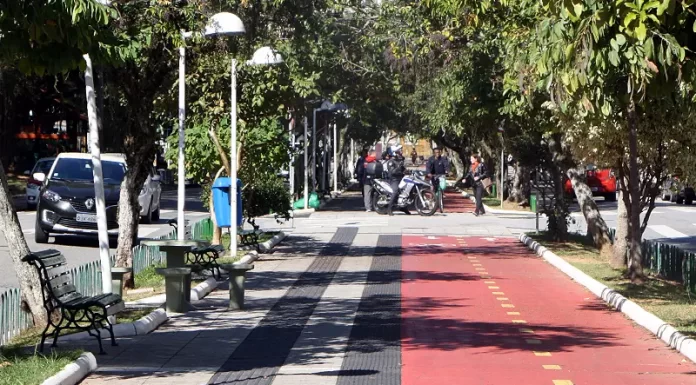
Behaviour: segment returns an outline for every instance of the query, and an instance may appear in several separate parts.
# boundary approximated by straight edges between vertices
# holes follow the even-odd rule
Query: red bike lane
[[[606,306],[591,293],[529,251],[514,238],[404,236],[402,240],[403,251],[402,270],[402,385],[434,384],[490,385],[525,384],[566,385],[576,384],[617,385],[663,385],[696,385],[696,366],[679,354],[666,346],[647,331]]]

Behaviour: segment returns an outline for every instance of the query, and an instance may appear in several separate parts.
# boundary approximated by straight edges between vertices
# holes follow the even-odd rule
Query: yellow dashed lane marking
[[[494,284],[497,282],[493,281],[484,281],[485,284]]]
[[[488,286],[489,289],[500,289],[500,287],[496,286]]]
[[[493,295],[504,295],[504,292],[492,292]]]
[[[498,297],[497,300],[502,301],[508,301],[509,299],[505,297]]]
[[[541,340],[535,339],[527,339],[524,341],[528,344],[535,345],[539,345],[543,342]]]
[[[474,263],[473,266],[478,267],[482,266],[482,264],[476,263]]]
[[[543,368],[547,370],[561,370],[561,366],[559,365],[542,365]]]
[[[507,315],[520,315],[520,313],[518,312],[507,312]]]
[[[535,356],[542,357],[550,357],[551,355],[551,353],[549,352],[539,352],[535,351],[534,354]]]
[[[553,380],[553,384],[556,385],[573,385],[573,382],[569,380]]]
[[[515,306],[511,304],[502,304],[500,305],[504,308],[514,308]]]
[[[520,328],[519,331],[523,333],[534,334],[535,332],[531,329],[524,328]],[[508,314],[510,314],[509,312]]]
[[[512,323],[521,324],[525,324],[528,323],[524,320],[512,320]]]
[[[477,258],[473,256],[469,256],[468,259],[475,259]]]
[[[481,267],[476,267],[475,270],[478,271],[482,271],[486,270],[485,268]]]

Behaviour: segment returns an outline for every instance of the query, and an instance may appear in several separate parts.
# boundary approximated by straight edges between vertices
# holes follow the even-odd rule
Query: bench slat
[[[76,287],[72,284],[68,284],[56,288],[52,288],[53,295],[61,302],[65,301],[60,297],[71,293],[76,292]]]
[[[55,294],[55,290],[67,284],[72,284],[72,276],[69,274],[64,274],[66,275],[61,275],[54,278],[49,281],[49,286],[53,289]]]
[[[58,255],[60,256],[48,257],[50,258],[41,259],[41,263],[47,268],[51,268],[51,267],[63,265],[67,263],[66,258],[62,255]]]
[[[123,302],[120,296],[115,294],[103,294],[98,296],[90,297],[84,297],[68,302],[64,302],[65,306],[72,308],[77,308],[95,306],[101,306],[108,307],[118,303]]]
[[[108,307],[106,311],[107,315],[113,315],[125,309],[125,302],[121,301],[121,302],[116,303],[111,306]]]
[[[26,262],[45,259],[61,255],[61,252],[57,250],[53,249],[49,249],[41,251],[32,253],[31,253],[23,257],[22,260]]]
[[[49,280],[50,279],[60,276],[64,274],[69,273],[69,269],[67,265],[60,265],[62,266],[57,266],[52,268],[46,269]]]
[[[85,298],[79,292],[75,291],[76,292],[69,293],[64,295],[58,299],[62,304],[69,302],[74,301],[78,299]]]

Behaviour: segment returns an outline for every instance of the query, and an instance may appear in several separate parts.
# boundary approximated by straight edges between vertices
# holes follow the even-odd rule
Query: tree
[[[0,29],[3,35],[0,47],[0,68],[16,68],[27,74],[62,73],[82,65],[82,55],[95,49],[105,35],[101,28],[109,21],[112,14],[108,9],[93,1],[85,0],[61,1],[19,0],[0,4]],[[20,260],[30,252],[23,235],[9,191],[6,174],[0,162],[0,227],[8,243],[9,251],[15,271],[19,279],[23,308],[31,313],[35,324],[45,323],[47,315],[42,303],[42,294],[37,272],[30,266]]]

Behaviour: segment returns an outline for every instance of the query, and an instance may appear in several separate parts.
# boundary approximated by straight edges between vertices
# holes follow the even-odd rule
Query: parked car
[[[586,169],[586,182],[595,197],[599,196],[604,197],[606,201],[616,201],[617,197],[617,179],[612,169],[599,169],[589,164]],[[564,187],[565,193],[572,196],[574,193],[571,182],[567,178]]]
[[[38,173],[48,174],[55,160],[54,156],[47,158],[42,158],[38,160],[31,171],[27,170],[24,174],[30,177],[27,182],[26,191],[27,207],[30,209],[35,209],[38,202],[39,192],[42,183],[31,176]]]
[[[33,175],[34,180],[42,182],[38,203],[35,226],[35,243],[46,243],[51,233],[63,233],[96,234],[97,230],[96,209],[91,155],[82,153],[62,153],[57,158],[47,174],[39,172]],[[125,157],[119,154],[105,154],[101,157],[103,174],[108,234],[118,235],[118,204],[121,186],[127,169]],[[160,180],[153,167],[139,195],[140,213],[144,223],[159,219],[161,191]]]

